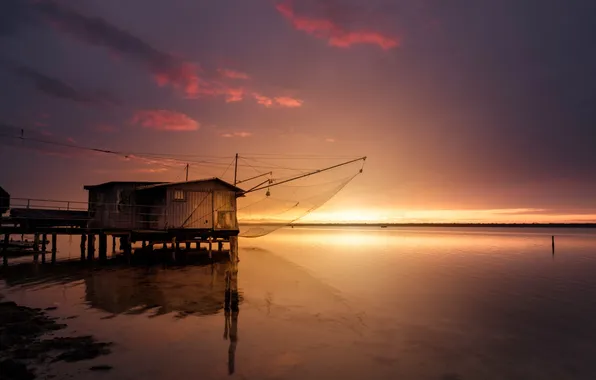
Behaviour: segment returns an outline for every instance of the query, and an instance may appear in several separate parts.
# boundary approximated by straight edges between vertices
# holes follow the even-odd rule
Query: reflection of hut
[[[91,217],[89,224],[90,228],[160,231],[170,231],[191,230],[204,232],[215,231],[228,236],[238,235],[238,227],[236,215],[236,198],[242,195],[242,190],[218,178],[192,181],[175,183],[137,182],[110,182],[98,185],[84,187],[89,193],[89,209]]]
[[[159,315],[175,312],[182,316],[192,314],[204,315],[215,314],[223,310],[226,286],[225,275],[228,263],[217,263],[211,266],[195,266],[176,269],[159,269],[155,268],[146,270],[128,269],[97,271],[85,278],[86,290],[86,301],[94,308],[100,309],[112,314],[131,313],[141,313],[151,309],[156,309],[154,315]]]

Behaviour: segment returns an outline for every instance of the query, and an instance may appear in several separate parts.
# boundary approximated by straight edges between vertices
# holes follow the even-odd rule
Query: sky
[[[1,0],[0,11],[0,185],[14,197],[85,201],[84,185],[116,180],[170,181],[184,179],[183,163],[167,157],[190,161],[190,179],[219,176],[231,181],[230,163],[236,152],[245,158],[239,167],[239,177],[255,175],[272,167],[294,165],[304,169],[317,168],[354,157],[367,156],[365,170],[306,221],[596,221],[596,87],[595,2],[591,0],[451,0],[75,0]],[[97,148],[119,154],[70,148],[62,145]]]

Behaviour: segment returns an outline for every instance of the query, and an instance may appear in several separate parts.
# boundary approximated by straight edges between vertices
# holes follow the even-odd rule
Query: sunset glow
[[[366,165],[346,172],[326,171],[310,184],[270,191],[279,202],[238,215],[256,220],[297,218],[302,222],[385,223],[436,222],[596,222],[596,189],[593,115],[586,105],[595,103],[589,37],[594,26],[589,12],[573,1],[560,6],[549,0],[534,6],[512,1],[484,2],[473,7],[426,2],[299,0],[208,2],[130,0],[124,9],[120,1],[39,1],[9,0],[0,2],[0,43],[3,49],[0,65],[4,96],[0,106],[2,186],[14,197],[85,201],[82,185],[112,181],[175,181],[219,176],[225,180],[258,178],[238,184],[246,190],[268,179],[278,181],[367,155]],[[257,203],[268,189],[264,189],[249,199]],[[563,20],[575,20],[573,29]]]

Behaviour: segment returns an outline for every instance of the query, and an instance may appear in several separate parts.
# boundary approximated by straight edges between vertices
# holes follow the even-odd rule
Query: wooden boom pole
[[[322,169],[321,169],[301,175],[279,182],[274,183],[263,186],[259,186],[255,188],[245,191],[241,194],[246,194],[252,192],[276,186],[293,181],[323,172],[343,166],[352,163],[359,161],[365,161],[367,157],[366,156],[356,159],[352,160]]]

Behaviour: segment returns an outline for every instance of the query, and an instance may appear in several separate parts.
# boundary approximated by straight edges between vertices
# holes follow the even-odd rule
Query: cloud
[[[241,79],[246,80],[250,79],[249,75],[245,73],[239,71],[231,70],[232,69],[219,68],[218,71],[221,75],[227,78],[234,79]]]
[[[258,93],[253,93],[252,96],[257,102],[257,103],[269,108],[275,105],[282,107],[293,108],[301,107],[303,104],[303,100],[297,99],[290,97],[277,97],[273,98],[262,95]]]
[[[301,100],[288,97],[275,97],[275,102],[279,105],[283,107],[291,107],[289,108],[301,107],[303,103],[303,101]]]
[[[72,144],[76,144],[77,143],[75,139],[71,137],[69,137],[65,140],[68,140],[66,141]]]
[[[222,94],[224,94],[226,98],[226,103],[242,101],[244,97],[244,90],[241,88],[227,88],[223,90],[222,89]]]
[[[325,141],[329,143],[333,143],[337,141],[333,138],[326,138]]]
[[[275,5],[278,12],[291,22],[292,26],[297,30],[302,31],[317,38],[327,40],[328,45],[343,48],[347,48],[357,44],[367,44],[376,45],[385,50],[399,47],[401,42],[399,38],[386,35],[376,31],[366,30],[349,30],[344,26],[330,18],[314,17],[297,14],[291,1],[284,1]]]
[[[252,133],[250,132],[240,131],[242,132],[238,132],[226,133],[222,134],[221,137],[228,138],[232,138],[237,137],[244,138],[252,136]]]
[[[91,92],[87,92],[83,90],[79,90],[67,83],[39,72],[32,68],[22,65],[17,65],[12,67],[15,73],[22,78],[32,81],[37,90],[53,97],[64,99],[86,104],[105,105],[113,105],[118,103],[111,96],[104,91],[95,90]]]
[[[170,54],[161,51],[134,35],[113,25],[99,17],[92,17],[81,14],[76,11],[54,1],[40,1],[34,5],[35,9],[45,16],[52,26],[57,30],[91,45],[110,48],[110,54],[118,57],[126,56],[146,66],[160,86],[170,85],[181,90],[189,97],[196,97],[202,93],[202,87],[208,85],[198,77],[199,69],[197,65],[180,59]]]
[[[137,36],[112,24],[103,18],[90,16],[83,14],[61,2],[53,0],[40,0],[30,3],[27,17],[32,20],[43,20],[56,31],[89,45],[107,49],[110,57],[126,58],[137,63],[146,69],[151,77],[159,87],[169,86],[181,92],[186,98],[195,99],[205,96],[212,97],[223,97],[227,103],[243,101],[245,97],[246,89],[227,84],[226,81],[249,80],[250,76],[246,73],[228,68],[220,68],[215,72],[205,72],[198,64],[178,56],[163,51]],[[38,86],[49,92],[66,97],[87,101],[98,97],[78,93],[71,87],[50,86],[47,80]]]
[[[273,101],[271,98],[261,95],[257,93],[252,93],[253,97],[257,100],[257,103],[265,106],[266,107],[270,107],[273,105]]]
[[[136,112],[131,123],[140,125],[146,128],[163,131],[195,131],[199,129],[200,125],[197,121],[182,113],[160,109],[156,110],[140,110]]]

